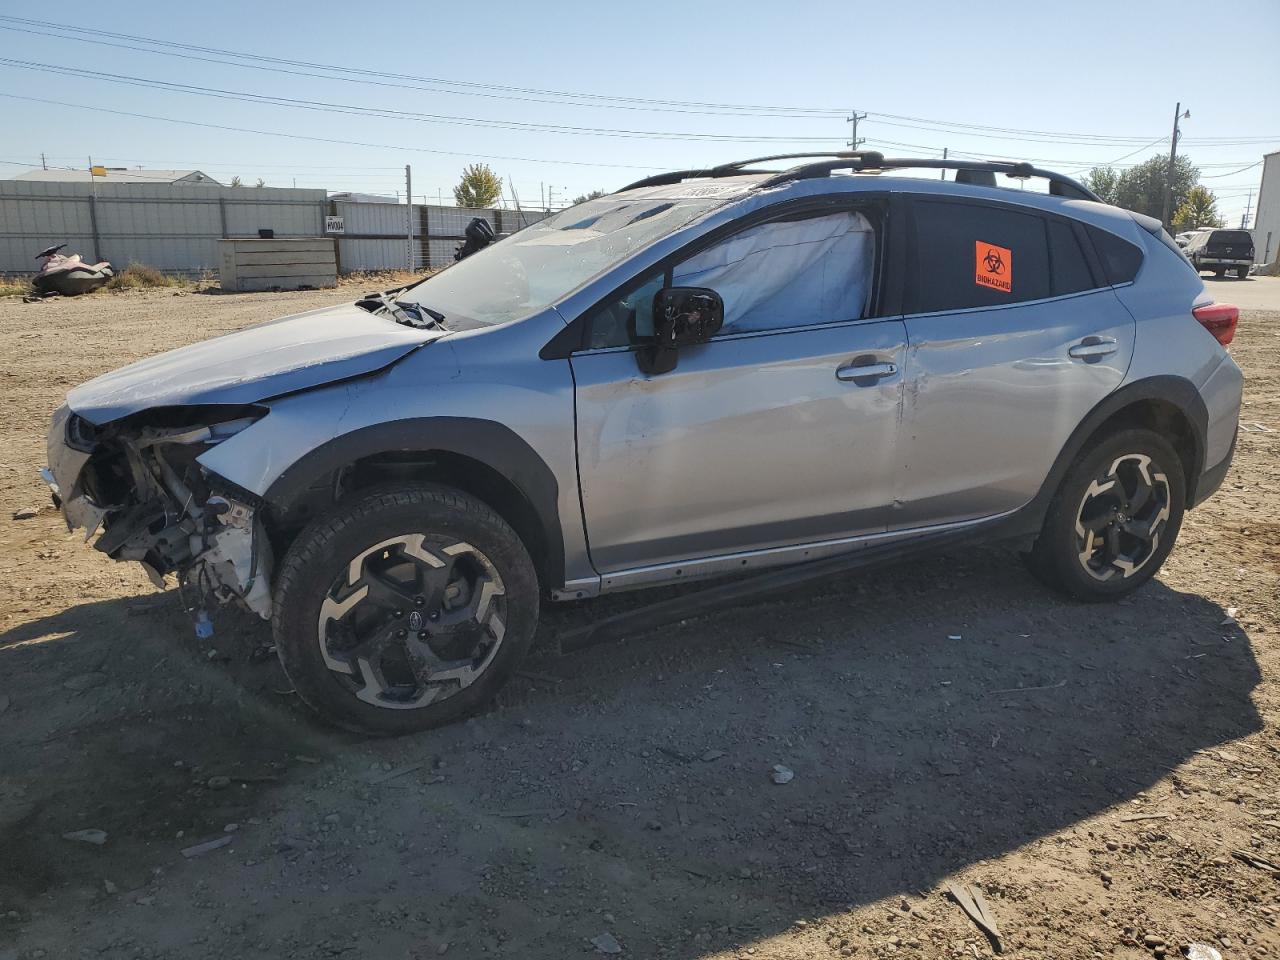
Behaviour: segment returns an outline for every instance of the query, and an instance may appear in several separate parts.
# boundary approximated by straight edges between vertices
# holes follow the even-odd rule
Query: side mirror
[[[637,360],[642,371],[649,374],[666,373],[676,367],[678,347],[706,343],[723,327],[724,307],[722,299],[713,289],[692,287],[670,287],[658,291],[653,300],[653,320],[654,336],[637,352]]]
[[[653,300],[654,328],[659,345],[674,347],[705,343],[723,327],[724,307],[721,297],[712,289],[691,287],[670,287],[659,291]]]

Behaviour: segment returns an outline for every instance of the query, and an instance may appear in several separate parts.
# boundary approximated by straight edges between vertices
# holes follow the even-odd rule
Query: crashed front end
[[[222,603],[238,602],[267,620],[272,613],[270,543],[261,522],[259,499],[216,475],[198,462],[199,456],[267,414],[266,408],[250,404],[157,408],[96,427],[64,405],[54,414],[48,438],[48,469],[43,472],[70,530],[84,528],[86,541],[98,535],[93,547],[114,559],[139,561],[157,587],[164,587],[166,574],[176,574],[180,588],[194,587],[200,608],[209,596]]]

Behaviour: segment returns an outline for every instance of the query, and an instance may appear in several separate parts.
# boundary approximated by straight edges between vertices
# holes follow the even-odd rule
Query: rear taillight
[[[1238,322],[1239,311],[1237,307],[1232,305],[1215,303],[1193,308],[1193,314],[1196,319],[1204,328],[1210,332],[1219,343],[1225,346],[1232,342]]]

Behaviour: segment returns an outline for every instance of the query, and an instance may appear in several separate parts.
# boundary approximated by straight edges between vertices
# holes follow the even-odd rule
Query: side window
[[[1088,290],[1097,287],[1074,230],[1068,222],[1050,219],[1047,223],[1050,255],[1052,295],[1057,296]]]
[[[673,267],[673,286],[707,287],[718,292],[725,303],[725,317],[720,336],[860,319],[865,316],[870,302],[875,252],[875,233],[867,217],[853,210],[802,219],[768,222],[745,230]]]
[[[1108,283],[1115,285],[1133,280],[1142,264],[1143,256],[1142,251],[1135,245],[1109,232],[1089,225],[1087,230],[1103,266]]]
[[[871,301],[877,243],[873,223],[861,212],[844,211],[833,214],[763,223],[744,230],[681,261],[671,268],[671,285],[707,287],[719,293],[725,304],[725,322],[718,336],[860,319],[867,314]],[[590,318],[589,348],[628,345],[632,331],[641,336],[652,334],[652,304],[655,293],[664,286],[665,273],[656,271],[628,286],[627,291],[599,307]]]
[[[1040,216],[992,206],[961,203],[918,200],[913,204],[915,227],[914,254],[914,281],[907,293],[908,311],[918,313],[985,307],[1050,297],[1049,259],[1045,220]]]

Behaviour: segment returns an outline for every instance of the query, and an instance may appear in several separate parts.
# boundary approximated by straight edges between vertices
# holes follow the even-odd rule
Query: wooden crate
[[[228,291],[254,291],[336,286],[336,260],[334,240],[328,237],[289,239],[227,239],[219,241],[221,288]]]

